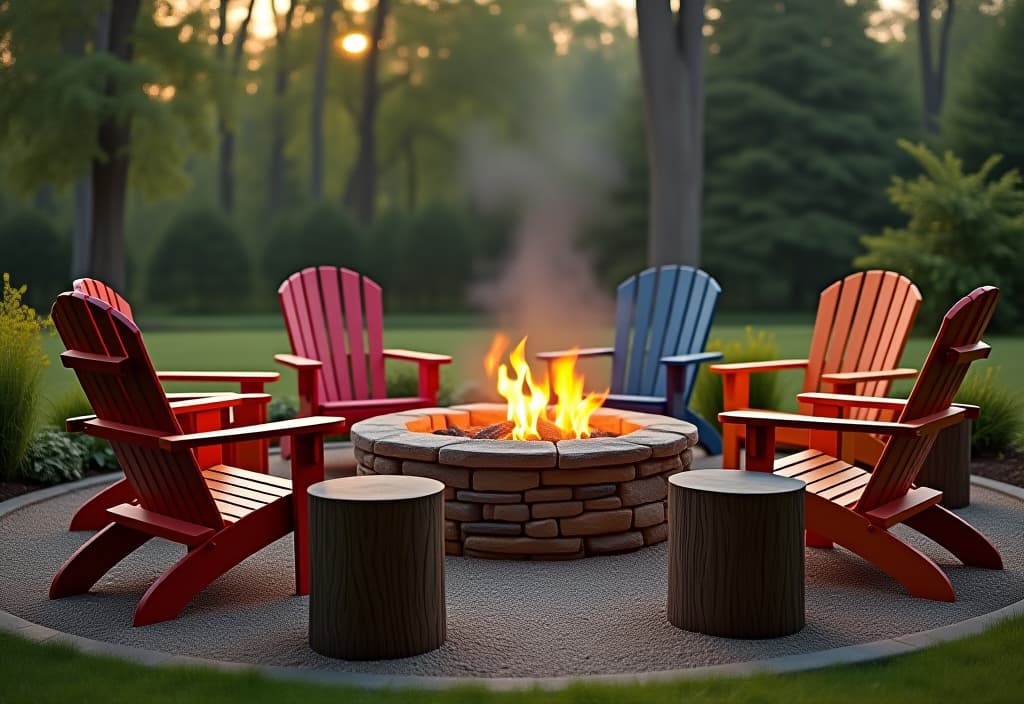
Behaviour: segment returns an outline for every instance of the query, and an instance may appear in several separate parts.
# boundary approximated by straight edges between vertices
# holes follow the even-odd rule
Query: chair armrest
[[[776,427],[786,427],[843,432],[875,433],[898,436],[918,436],[933,432],[958,422],[965,412],[962,408],[952,407],[943,411],[909,422],[896,422],[870,421],[756,411],[730,411],[720,413],[718,417],[721,423],[737,423]]]
[[[386,358],[420,363],[435,364],[447,364],[452,362],[452,357],[448,355],[420,352],[401,349],[384,349],[382,355]]]
[[[660,363],[672,366],[682,366],[696,364],[721,359],[724,353],[718,352],[702,352],[682,355],[677,355],[659,358]]]
[[[911,378],[917,375],[917,370],[912,368],[895,368],[897,369],[866,371],[861,371],[821,374],[821,380],[826,383],[837,385],[851,385],[862,382],[879,381],[884,381],[907,378]]]
[[[176,416],[192,413],[240,406],[249,403],[269,403],[271,395],[262,393],[254,394],[225,394],[216,396],[171,402],[169,406]]]
[[[295,437],[313,434],[325,435],[334,432],[342,432],[346,422],[344,418],[325,416],[310,416],[289,420],[185,435],[163,436],[158,437],[158,447],[169,451],[196,448],[210,445],[223,444],[285,436]]]
[[[847,408],[870,408],[899,411],[906,405],[906,400],[896,398],[864,396],[849,394],[838,394],[819,392],[805,392],[797,395],[797,401],[805,403],[809,403],[815,406],[827,406]]]
[[[274,358],[276,362],[299,370],[313,368],[319,369],[324,364],[320,361],[291,354],[275,354]]]
[[[240,383],[260,382],[264,384],[280,380],[280,372],[240,372],[236,371],[214,372],[179,371],[158,371],[157,376],[162,381],[186,381],[203,382]]]
[[[614,354],[614,347],[596,347],[571,350],[573,349],[541,352],[535,355],[537,359],[544,360],[553,360],[574,355],[578,358],[585,358],[610,355]]]
[[[756,362],[747,362],[720,364],[710,365],[709,370],[716,374],[757,373],[779,371],[789,369],[795,369],[806,368],[809,363],[807,359],[785,359]]]

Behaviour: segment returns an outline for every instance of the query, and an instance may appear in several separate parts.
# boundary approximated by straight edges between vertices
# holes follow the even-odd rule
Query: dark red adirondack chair
[[[971,362],[988,356],[990,347],[980,339],[996,307],[999,289],[982,286],[955,304],[945,316],[912,392],[906,400],[889,398],[813,392],[799,394],[800,402],[812,405],[816,416],[752,411],[732,411],[719,414],[722,423],[745,423],[747,470],[772,472],[806,482],[806,520],[808,545],[829,548],[834,541],[883,569],[916,597],[948,601],[956,600],[951,582],[938,565],[888,529],[901,523],[939,543],[967,565],[1001,570],[1001,555],[984,535],[939,504],[943,492],[913,484],[934,443],[939,430],[959,422],[973,410],[952,403]],[[848,433],[875,433],[889,437],[871,473],[839,459]],[[776,428],[797,428],[809,433],[809,449],[775,461]],[[897,412],[897,422],[842,416],[861,408]]]
[[[275,360],[298,371],[299,416],[318,414],[344,415],[350,424],[378,415],[436,405],[440,379],[440,365],[451,363],[452,357],[444,355],[383,348],[383,312],[381,287],[373,281],[352,270],[330,266],[307,268],[289,277],[279,288],[279,298],[293,354],[275,354]],[[385,358],[414,362],[419,365],[418,396],[388,398],[385,382]],[[282,454],[288,450],[282,442]]]
[[[222,419],[227,409],[242,402],[237,394],[172,403],[166,398],[137,327],[130,319],[101,301],[78,292],[61,294],[53,306],[52,319],[67,349],[61,356],[63,365],[74,370],[97,416],[80,424],[86,433],[109,440],[132,489],[132,499],[107,509],[109,524],[78,549],[58,571],[49,590],[52,599],[86,592],[113,566],[154,536],[185,545],[189,551],[146,591],[135,611],[134,625],[144,625],[175,618],[191,599],[215,579],[258,550],[295,530],[296,593],[309,593],[307,487],[323,478],[323,437],[344,427],[343,418],[318,417],[185,434],[178,415],[182,406]],[[233,443],[290,435],[295,445],[291,481],[224,464]]]
[[[231,415],[233,427],[266,422],[266,401],[263,395],[265,384],[279,380],[279,372],[193,371],[166,371],[156,373],[161,382],[196,382],[226,384],[237,384],[238,391],[244,395],[244,402],[233,410]],[[98,530],[110,522],[105,509],[134,498],[129,484],[125,479],[102,490],[80,507],[71,520],[70,530]],[[130,320],[134,320],[130,304],[115,289],[96,279],[82,278],[74,281],[73,289],[105,302]],[[265,474],[268,470],[268,440],[242,443],[234,450],[238,466]],[[211,393],[168,393],[170,401],[192,400],[225,393],[220,391]],[[77,429],[83,419],[71,419],[70,429]],[[182,416],[184,422],[189,423],[188,417]]]

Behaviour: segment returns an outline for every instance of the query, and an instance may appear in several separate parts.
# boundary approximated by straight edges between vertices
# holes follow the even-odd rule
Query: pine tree
[[[944,122],[944,134],[947,144],[971,168],[979,168],[992,154],[1000,154],[1004,157],[999,166],[1000,171],[1014,168],[1024,171],[1024,94],[1024,17],[1024,2],[1016,0],[1003,9],[1000,26],[989,43],[978,49],[973,62],[955,91]]]

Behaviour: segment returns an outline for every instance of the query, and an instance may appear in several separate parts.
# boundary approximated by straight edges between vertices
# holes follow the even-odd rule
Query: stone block
[[[472,550],[487,553],[496,553],[508,555],[519,554],[539,555],[544,554],[559,554],[574,553],[582,550],[582,538],[542,538],[520,537],[475,536],[465,538],[464,547],[467,551]]]
[[[616,493],[616,484],[596,484],[598,485],[579,486],[572,489],[572,498],[580,500],[586,500],[610,496]]]
[[[402,461],[400,460],[377,455],[374,460],[373,465],[374,471],[378,474],[398,474],[402,473]]]
[[[540,477],[538,472],[507,470],[477,470],[472,475],[472,489],[479,491],[517,492],[537,487],[540,483]]]
[[[449,410],[456,411],[467,412],[470,416],[470,425],[488,425],[506,420],[507,412],[507,406],[501,404],[489,403],[470,403],[451,406]]]
[[[521,503],[524,496],[520,493],[490,492],[482,492],[463,490],[458,491],[458,500],[472,503],[493,504],[512,504]]]
[[[444,490],[444,500],[448,501],[456,499],[456,492],[455,488],[446,486]]]
[[[652,459],[637,463],[637,476],[641,478],[676,470],[682,469],[684,465],[679,456],[679,455]]]
[[[488,521],[473,521],[469,522],[463,522],[460,527],[464,535],[510,536],[519,536],[522,532],[522,526],[517,523],[489,522]]]
[[[527,522],[524,527],[526,535],[530,537],[541,538],[548,538],[557,536],[558,532],[558,525],[556,519],[550,518],[548,519],[538,520]]]
[[[445,555],[460,556],[463,554],[463,547],[461,541],[445,540]]]
[[[564,469],[631,464],[651,457],[651,449],[619,438],[591,438],[583,439],[564,440],[558,443],[558,467]]]
[[[678,434],[687,439],[688,447],[692,447],[696,445],[698,441],[698,433],[697,428],[693,425],[684,421],[680,421],[666,418],[662,418],[660,421],[646,426],[646,429],[655,431],[668,432]]]
[[[467,438],[451,436],[434,435],[428,432],[413,432],[407,431],[396,435],[389,436],[375,442],[373,449],[374,454],[397,458],[423,461],[428,462],[437,462],[439,450],[447,446],[472,442]]]
[[[445,504],[445,518],[449,520],[460,521],[479,521],[482,517],[482,508],[480,504],[463,503],[455,501],[447,501]]]
[[[469,470],[449,467],[433,463],[414,461],[404,461],[402,467],[402,474],[427,477],[443,482],[448,487],[459,489],[468,489],[471,483]]]
[[[643,534],[639,531],[631,531],[623,533],[585,538],[586,553],[591,554],[617,553],[637,549],[644,545]]]
[[[371,453],[376,441],[401,434],[406,431],[403,423],[388,424],[366,424],[362,422],[354,425],[350,430],[350,435],[354,447]]]
[[[531,510],[533,518],[555,518],[576,516],[583,512],[583,503],[580,501],[568,501],[564,502],[549,502],[534,504]]]
[[[357,463],[363,464],[368,467],[372,467],[373,465],[374,455],[370,452],[359,447],[353,446],[353,455]]]
[[[461,536],[459,529],[459,523],[451,520],[445,520],[445,538],[448,540],[458,540]]]
[[[534,469],[555,467],[558,459],[554,443],[543,441],[484,440],[460,438],[463,442],[447,447],[442,447],[439,456],[441,463],[459,467],[505,469]]]
[[[524,522],[530,520],[530,506],[523,504],[510,504],[506,505],[485,505],[483,509],[483,519],[488,520],[515,522]]]
[[[668,523],[662,523],[642,529],[645,545],[650,545],[663,542],[668,538]]]
[[[527,490],[524,495],[524,500],[528,503],[548,502],[569,500],[573,498],[573,489],[569,487],[545,487]]]
[[[620,508],[622,505],[621,499],[617,496],[608,496],[603,498],[592,499],[584,501],[584,510],[607,510]]]
[[[650,449],[652,457],[657,458],[675,456],[689,447],[688,437],[669,432],[653,430],[649,427],[621,436],[621,439]]]
[[[667,480],[660,475],[623,483],[619,488],[619,493],[624,506],[633,506],[663,500],[667,495]]]
[[[560,533],[565,536],[574,536],[595,535],[624,532],[632,526],[633,512],[628,509],[619,509],[619,510],[587,512],[574,517],[559,519]]]
[[[610,467],[547,470],[542,473],[542,480],[545,485],[563,486],[568,485],[574,486],[609,483],[616,483],[628,481],[634,478],[636,472],[634,464]]]
[[[644,528],[665,522],[665,504],[659,500],[658,502],[637,506],[633,509],[634,513],[633,528]]]

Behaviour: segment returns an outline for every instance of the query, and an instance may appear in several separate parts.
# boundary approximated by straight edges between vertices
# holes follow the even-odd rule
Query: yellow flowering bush
[[[12,287],[9,274],[4,272],[2,298],[0,305],[0,477],[9,480],[17,476],[33,435],[36,407],[43,369],[48,363],[41,341],[41,333],[51,325],[48,320],[39,319],[34,309],[20,302],[27,286]]]

